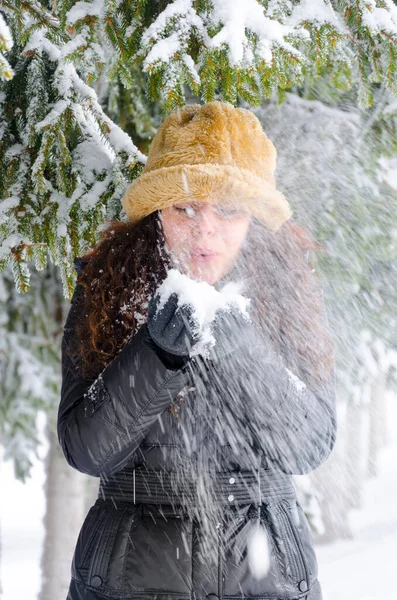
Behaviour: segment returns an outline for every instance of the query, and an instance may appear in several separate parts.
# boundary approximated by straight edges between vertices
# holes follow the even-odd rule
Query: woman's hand
[[[152,339],[161,349],[173,355],[187,357],[192,354],[202,354],[208,358],[216,360],[230,356],[244,344],[249,343],[246,336],[250,331],[251,322],[237,309],[232,308],[228,310],[220,309],[216,312],[214,321],[211,323],[210,332],[200,330],[198,323],[194,316],[193,308],[188,304],[178,305],[178,295],[173,292],[159,311],[160,295],[156,293],[149,302],[147,326]]]
[[[178,307],[178,295],[173,292],[169,297],[162,308],[158,310],[160,299],[160,294],[155,294],[150,301],[148,307],[148,313],[147,328],[152,339],[159,347],[173,355],[180,356],[189,356],[191,349],[200,339],[200,333],[196,322],[193,316],[193,311],[189,304],[184,304]]]
[[[257,342],[256,333],[252,321],[243,315],[239,309],[233,307],[228,310],[221,310],[217,311],[212,327],[212,332],[215,339],[215,344],[210,350],[210,358],[214,360],[222,360],[233,355],[237,352],[241,352],[245,348],[251,348]]]

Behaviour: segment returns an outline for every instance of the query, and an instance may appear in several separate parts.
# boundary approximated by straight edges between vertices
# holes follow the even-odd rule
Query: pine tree
[[[239,99],[257,107],[266,98],[285,99],[286,90],[311,84],[324,78],[336,89],[347,90],[356,84],[360,108],[373,106],[374,85],[381,80],[392,93],[396,93],[397,8],[391,0],[361,0],[353,4],[343,0],[303,0],[299,3],[280,0],[132,0],[94,0],[77,2],[72,0],[37,0],[33,2],[0,0],[0,64],[3,77],[13,78],[0,84],[1,167],[0,270],[11,264],[17,291],[28,291],[30,274],[27,264],[31,259],[38,270],[43,269],[49,257],[60,270],[65,296],[70,298],[73,288],[72,259],[94,243],[99,227],[109,217],[120,217],[120,199],[128,184],[142,171],[146,156],[134,145],[140,141],[143,149],[156,126],[156,112],[150,107],[157,102],[163,114],[184,103],[189,92],[206,102],[216,98],[236,104]],[[94,87],[102,83],[105,88],[105,105],[100,105]]]
[[[0,78],[4,80],[9,80],[13,77],[14,73],[9,63],[5,57],[3,53],[8,51],[12,49],[13,43],[11,33],[1,13],[0,14]]]
[[[59,364],[60,343],[63,330],[62,326],[69,307],[62,294],[62,286],[57,268],[53,265],[48,265],[44,276],[33,271],[30,294],[19,294],[15,288],[11,271],[7,268],[0,276],[0,435],[4,449],[4,460],[13,459],[15,476],[23,482],[29,476],[33,457],[38,458],[38,413],[48,413],[55,410],[58,402],[61,379]]]
[[[330,252],[318,255],[316,268],[324,277],[331,321],[340,335],[340,369],[350,386],[358,360],[353,349],[356,333],[366,326],[392,346],[395,335],[395,234],[396,212],[395,191],[387,184],[397,149],[396,51],[397,33],[397,7],[389,0],[363,0],[353,3],[342,0],[100,0],[0,0],[0,327],[0,364],[2,433],[9,456],[16,457],[17,475],[22,478],[29,474],[29,455],[37,443],[34,416],[38,410],[53,410],[59,395],[59,340],[67,306],[59,298],[70,299],[74,286],[73,258],[93,245],[106,219],[125,218],[119,202],[128,184],[143,171],[148,145],[165,114],[188,101],[206,102],[216,99],[254,108],[278,149],[278,182],[294,208],[297,217]],[[27,357],[43,388],[23,389],[23,357]],[[46,297],[57,297],[58,309],[36,302]],[[28,315],[32,306],[40,306],[41,314]],[[29,260],[42,275],[29,271]],[[20,353],[22,343],[27,344],[28,354]],[[6,371],[15,377],[1,377]]]
[[[397,220],[397,190],[392,186],[380,156],[395,153],[396,100],[389,92],[380,86],[374,90],[375,105],[372,111],[361,111],[352,105],[352,98],[328,92],[322,86],[299,92],[302,97],[289,93],[282,107],[271,101],[255,111],[278,150],[278,185],[289,199],[295,211],[294,220],[313,231],[324,250],[310,257],[324,284],[326,305],[332,333],[336,331],[338,387],[337,398],[339,409],[337,444],[330,459],[310,476],[325,529],[321,534],[322,540],[331,540],[351,535],[347,518],[350,509],[359,507],[361,487],[366,474],[362,459],[369,452],[363,433],[368,411],[368,390],[385,377],[392,364],[390,357],[396,345],[397,323],[397,298],[395,291],[397,285],[395,228]],[[309,515],[314,501],[306,489],[301,495]],[[316,99],[321,96],[327,99],[328,106]],[[386,349],[376,360],[379,347]],[[338,485],[334,486],[333,477],[337,477]],[[383,399],[375,398],[380,405]]]

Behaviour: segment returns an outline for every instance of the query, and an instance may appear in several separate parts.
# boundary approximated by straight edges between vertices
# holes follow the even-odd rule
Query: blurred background
[[[323,248],[309,257],[322,281],[329,322],[336,341],[338,436],[332,456],[311,474],[294,478],[299,499],[309,520],[315,541],[324,600],[396,600],[397,572],[393,563],[397,548],[397,81],[397,6],[389,0],[353,4],[333,1],[230,0],[194,1],[137,0],[129,2],[50,0],[14,4],[0,0],[0,533],[0,597],[4,600],[64,600],[69,583],[71,559],[80,527],[97,494],[99,480],[74,471],[64,460],[56,435],[56,418],[61,386],[60,345],[76,277],[72,260],[94,245],[108,218],[123,218],[120,200],[127,186],[142,170],[150,141],[166,114],[184,103],[223,100],[254,111],[278,151],[277,185],[294,209],[294,221],[308,229]]]

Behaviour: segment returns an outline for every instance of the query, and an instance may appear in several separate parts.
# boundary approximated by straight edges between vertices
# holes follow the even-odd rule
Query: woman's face
[[[250,215],[242,208],[220,203],[192,202],[177,203],[164,209],[160,213],[166,243],[172,254],[178,268],[194,279],[205,281],[212,285],[229,272],[236,260],[250,224]]]

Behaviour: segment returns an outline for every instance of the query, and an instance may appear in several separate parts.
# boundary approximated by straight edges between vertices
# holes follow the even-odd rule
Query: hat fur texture
[[[122,205],[131,222],[137,222],[149,214],[177,203],[194,201],[227,203],[244,207],[248,212],[263,222],[269,230],[276,231],[293,213],[284,195],[276,189],[274,174],[277,154],[275,147],[263,130],[259,119],[249,110],[235,107],[227,102],[214,101],[204,104],[189,104],[175,110],[163,121],[151,143],[146,164],[141,175],[134,180],[122,198]]]

